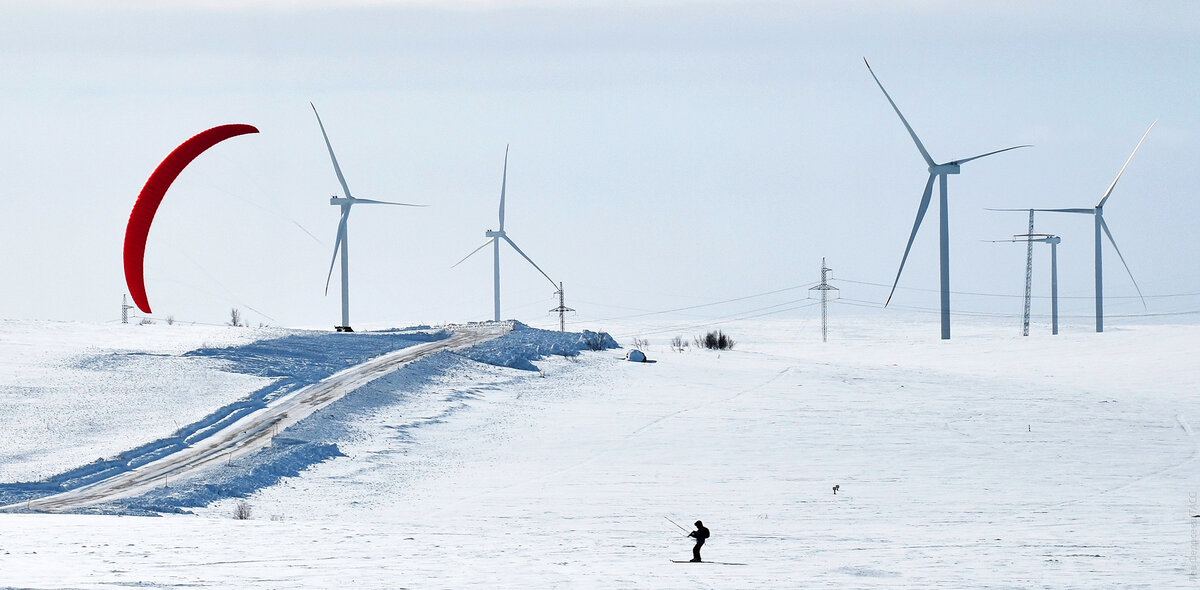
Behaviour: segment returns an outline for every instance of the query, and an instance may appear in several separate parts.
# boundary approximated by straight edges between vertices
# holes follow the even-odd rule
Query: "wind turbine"
[[[347,220],[353,205],[358,204],[382,204],[415,207],[422,207],[426,205],[420,205],[356,198],[352,195],[341,170],[322,122],[314,105],[310,102],[316,116],[338,180],[344,191],[345,197],[331,196],[329,204],[341,207],[337,237],[325,288],[325,292],[327,296],[334,265],[337,261],[339,250],[341,254],[341,288],[342,304],[341,325],[334,327],[337,332],[353,332],[349,322],[348,256]]]
[[[1102,232],[1113,246],[1132,281],[1145,308],[1145,300],[1106,223],[1103,218],[1103,207],[1132,159],[1157,121],[1156,119],[1147,129],[1098,203],[1093,208],[1028,209],[997,209],[1005,211],[1035,211],[1085,214],[1092,215],[1094,219],[1095,292],[1096,332],[1103,332],[1103,297],[1102,264]]]
[[[930,203],[935,179],[939,180],[940,190],[940,283],[941,305],[941,339],[950,339],[950,298],[947,180],[947,175],[960,173],[960,166],[970,161],[1006,151],[1031,146],[1023,145],[1010,147],[967,158],[955,160],[939,164],[934,161],[892,99],[864,58],[864,63],[905,127],[928,166],[929,176],[918,210],[915,222],[891,291],[885,306],[886,307],[892,298],[918,230]]]
[[[487,241],[450,268],[456,267],[491,243],[494,249],[494,321],[500,321],[500,243],[501,239],[506,242],[546,278],[556,288],[556,294],[561,287],[556,283],[528,256],[508,237],[504,229],[505,215],[505,199],[507,164],[509,145],[506,146],[499,211],[499,230],[495,231],[489,229],[485,233]]]
[[[1057,245],[1062,242],[1060,237],[1050,234],[1040,234],[1028,233],[1015,235],[1009,240],[996,240],[992,242],[1020,242],[1025,243],[1029,246],[1036,242],[1049,244],[1051,248],[1051,282],[1052,316],[1052,334],[1058,335],[1057,272]],[[1028,337],[1029,313],[1029,275],[1027,271],[1026,292],[1023,335]],[[1028,256],[1027,257],[1027,269],[1031,268]]]

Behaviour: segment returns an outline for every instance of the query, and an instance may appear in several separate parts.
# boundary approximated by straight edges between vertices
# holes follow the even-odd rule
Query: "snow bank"
[[[200,347],[233,346],[284,335],[292,331],[211,326],[91,324],[31,321],[0,321],[0,450],[0,482],[40,480],[101,457],[110,457],[148,441],[173,435],[180,425],[196,421],[215,409],[270,383],[265,378],[222,371],[213,360],[182,358],[183,353]]]
[[[331,458],[345,456],[338,445],[357,435],[358,425],[366,417],[384,408],[405,402],[411,392],[433,384],[446,372],[465,371],[461,357],[486,364],[524,370],[536,370],[533,362],[549,356],[577,356],[581,350],[616,347],[616,343],[604,332],[566,333],[542,330],[515,323],[512,333],[472,346],[458,354],[442,352],[419,359],[352,392],[285,431],[287,438],[276,438],[268,448],[195,481],[181,482],[173,488],[165,487],[146,495],[99,508],[103,512],[134,514],[183,511],[226,498],[241,498]],[[195,351],[196,355],[214,355],[231,360],[233,370],[246,370],[294,381],[299,374],[311,379],[329,373],[331,360],[352,357],[343,336],[333,335],[331,341],[315,342],[305,338],[289,338],[212,351]],[[464,408],[474,394],[470,391],[451,391],[441,399],[434,412],[418,420],[389,428],[393,436],[403,439],[410,430],[444,422],[453,413]],[[438,339],[447,333],[394,333],[390,331],[377,333],[395,339]],[[367,341],[356,343],[354,348],[401,347],[399,342],[384,343]],[[278,383],[255,394],[268,400],[269,396],[258,393],[278,387]],[[325,346],[336,342],[337,348]]]
[[[513,332],[499,338],[473,346],[463,353],[467,357],[483,363],[531,371],[538,370],[532,362],[550,356],[575,356],[584,350],[602,350],[620,347],[608,333],[585,330],[581,333],[557,332],[531,328],[519,322],[514,322]]]
[[[201,440],[229,424],[262,407],[277,396],[321,380],[344,369],[391,351],[447,337],[446,331],[427,332],[395,331],[384,334],[273,331],[256,333],[269,338],[255,341],[244,338],[227,345],[184,350],[160,341],[153,350],[177,353],[155,354],[144,351],[120,351],[86,357],[76,362],[77,369],[94,378],[119,380],[139,398],[135,381],[130,381],[124,372],[113,374],[112,367],[125,367],[130,358],[139,361],[140,370],[153,376],[157,369],[193,365],[204,368],[200,375],[184,372],[186,376],[222,384],[219,374],[238,374],[256,377],[242,383],[266,384],[246,394],[234,389],[235,399],[216,408],[187,424],[178,426],[166,436],[144,438],[141,445],[38,480],[0,484],[0,505],[17,503],[89,484],[158,459]],[[268,450],[259,463],[270,473],[292,474],[310,464],[336,455],[337,449],[319,444],[307,447],[288,445]],[[216,488],[247,491],[279,481],[253,471],[217,484]],[[118,393],[95,401],[88,397],[76,398],[88,405],[99,402],[110,414],[121,415],[127,411],[126,398]],[[161,400],[166,407],[192,407],[215,398],[205,397],[194,401],[165,391]],[[93,421],[90,435],[122,434],[125,422]],[[14,452],[35,457],[39,456],[38,440],[9,440]],[[195,492],[172,495],[180,506],[195,506],[216,497]],[[164,506],[170,503],[155,500],[151,505]],[[23,416],[10,414],[10,419],[19,422]],[[179,377],[179,371],[168,371],[168,376]],[[90,411],[91,407],[64,409]],[[25,414],[25,420],[37,417]]]
[[[265,385],[166,435],[119,453],[36,481],[0,484],[0,505],[17,503],[89,484],[161,458],[200,441],[285,394],[380,355],[420,343],[446,338],[450,332],[407,329],[368,333],[338,334],[323,332],[300,332],[225,346],[204,346],[176,355],[151,355],[143,352],[113,353],[86,358],[79,365],[94,370],[112,365],[114,355],[135,356],[151,362],[201,362],[211,369],[259,378]],[[400,401],[409,390],[428,384],[436,376],[462,362],[452,353],[439,353],[411,364],[363,387],[288,429],[286,434],[261,451],[206,474],[200,481],[164,482],[164,487],[145,495],[95,507],[87,512],[126,514],[177,512],[208,504],[221,498],[242,497],[330,458],[343,456],[337,444],[351,435],[360,417]],[[607,333],[565,333],[534,329],[516,322],[512,333],[468,347],[460,356],[482,363],[530,371],[536,369],[533,363],[548,356],[576,356],[582,350],[617,347],[616,343]],[[422,423],[435,423],[461,405],[461,397],[448,396],[438,416]],[[122,399],[105,400],[119,410]]]

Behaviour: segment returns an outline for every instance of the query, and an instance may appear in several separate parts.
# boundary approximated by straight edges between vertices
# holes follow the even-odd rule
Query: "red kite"
[[[243,124],[229,124],[215,127],[197,134],[180,145],[163,160],[147,180],[138,197],[132,210],[127,227],[124,242],[124,268],[128,289],[133,300],[142,313],[151,313],[144,284],[143,263],[145,248],[149,230],[156,212],[167,190],[183,169],[202,153],[216,144],[239,135],[259,132],[258,128]]]

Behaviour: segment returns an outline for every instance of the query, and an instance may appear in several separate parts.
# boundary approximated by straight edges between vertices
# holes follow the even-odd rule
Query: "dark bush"
[[[724,334],[722,330],[709,331],[708,333],[695,339],[697,345],[710,350],[728,350],[733,348],[735,343],[733,339]]]

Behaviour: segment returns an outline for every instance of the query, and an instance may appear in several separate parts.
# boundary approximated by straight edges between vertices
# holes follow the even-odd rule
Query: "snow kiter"
[[[138,197],[131,212],[125,235],[123,256],[125,275],[129,292],[136,306],[144,313],[151,313],[144,282],[143,267],[145,248],[149,230],[157,210],[166,192],[183,169],[202,153],[222,141],[240,135],[260,132],[257,128],[244,124],[228,124],[211,128],[196,135],[181,144],[162,161],[147,180]]]

